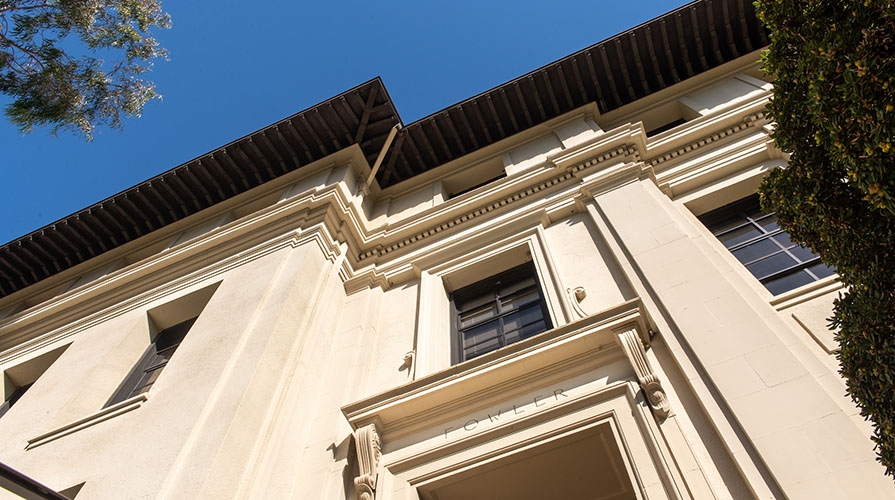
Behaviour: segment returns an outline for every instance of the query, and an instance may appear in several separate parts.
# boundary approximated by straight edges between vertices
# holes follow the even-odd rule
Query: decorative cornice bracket
[[[374,500],[381,457],[381,442],[375,424],[369,424],[357,429],[354,434],[359,474],[354,480],[355,489],[358,500]]]
[[[671,411],[666,394],[659,379],[652,370],[647,359],[644,347],[635,329],[629,329],[617,334],[618,342],[634,369],[639,383],[645,394],[649,405],[654,414],[660,421],[668,417]]]

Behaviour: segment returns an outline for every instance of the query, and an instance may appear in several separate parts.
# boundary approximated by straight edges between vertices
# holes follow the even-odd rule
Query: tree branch
[[[20,51],[26,54],[31,61],[36,62],[40,66],[41,70],[45,69],[45,66],[37,53],[22,46],[4,35],[0,35],[0,39],[3,44],[7,44]],[[18,62],[16,57],[14,55],[12,61],[16,61],[17,64],[22,65],[22,63]]]

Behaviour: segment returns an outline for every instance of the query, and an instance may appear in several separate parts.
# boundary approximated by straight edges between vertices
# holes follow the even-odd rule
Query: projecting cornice
[[[403,127],[387,150],[375,178],[383,190],[594,101],[600,113],[606,113],[767,46],[768,36],[756,18],[751,0],[699,0]],[[394,125],[402,122],[381,80],[376,78],[186,163],[0,247],[0,299],[61,272],[348,147],[358,145],[370,166],[376,161]]]

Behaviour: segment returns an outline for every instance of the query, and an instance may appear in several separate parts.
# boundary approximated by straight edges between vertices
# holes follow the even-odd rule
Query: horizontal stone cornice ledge
[[[543,333],[385,392],[342,407],[342,411],[354,429],[374,422],[384,437],[392,439],[434,426],[475,410],[510,399],[536,387],[543,386],[595,369],[616,357],[624,357],[615,338],[618,332],[633,328],[644,332],[644,321],[639,300],[632,300],[586,318]]]
[[[769,303],[777,310],[782,311],[829,293],[841,290],[844,292],[845,285],[839,281],[838,273],[833,275],[774,297]]]
[[[583,177],[579,188],[580,192],[586,197],[591,198],[621,187],[630,183],[653,177],[652,176],[652,170],[648,168],[641,162],[633,163],[617,163],[608,168],[605,168],[593,174]]]
[[[689,138],[687,142],[675,149],[659,155],[648,155],[646,162],[651,166],[659,170],[666,168],[676,163],[675,159],[683,160],[704,147],[714,144],[727,138],[741,133],[748,129],[760,130],[764,133],[765,141],[769,140],[768,132],[764,126],[767,122],[763,110],[744,117],[733,124],[723,128],[717,129],[709,135],[701,136],[696,139]]]
[[[345,268],[346,288],[353,291],[368,286],[390,287],[391,277],[415,269],[413,261],[425,252],[430,242],[437,241],[442,248],[468,237],[471,224],[475,220],[476,237],[481,240],[491,233],[519,231],[542,222],[549,224],[554,211],[576,205],[590,186],[602,185],[607,189],[614,187],[620,177],[630,177],[629,169],[633,168],[635,178],[647,177],[652,174],[638,163],[630,163],[637,158],[630,153],[635,149],[629,144],[623,144],[583,163],[564,169],[550,169],[534,173],[513,183],[497,185],[477,196],[464,201],[457,209],[441,206],[431,209],[430,216],[423,216],[399,230],[383,234],[378,238],[364,238],[365,243],[377,243],[350,259],[356,271]]]
[[[755,131],[750,134],[740,136],[698,156],[682,161],[673,167],[655,173],[657,183],[662,190],[672,196],[678,196],[708,183],[745,170],[751,166],[772,160],[774,165],[783,165],[784,161],[773,159],[768,153],[766,142],[767,136],[761,131]]]
[[[763,91],[760,95],[731,107],[696,118],[667,131],[647,139],[646,149],[643,150],[643,157],[649,164],[656,165],[699,148],[731,133],[740,130],[745,127],[763,127],[768,121],[764,112],[772,94],[768,91]]]
[[[0,331],[0,346],[15,346],[5,351],[0,348],[0,362],[5,362],[64,339],[88,328],[209,279],[282,248],[295,247],[308,243],[315,244],[329,261],[335,261],[342,252],[326,225],[317,220],[311,228],[281,232],[272,230],[274,236],[252,247],[246,244],[258,241],[252,238],[228,240],[230,245],[215,246],[214,239],[200,238],[140,263],[112,273],[108,277],[73,291],[58,300],[49,301],[27,311],[25,316]],[[324,214],[319,212],[316,219],[322,219]]]
[[[533,206],[527,206],[524,210],[506,211],[482,221],[475,228],[466,227],[442,233],[434,237],[401,245],[400,252],[389,252],[388,258],[382,257],[362,263],[364,267],[348,269],[348,279],[345,283],[346,290],[350,292],[362,289],[365,283],[375,284],[387,289],[391,287],[419,277],[421,272],[431,264],[432,245],[437,243],[438,256],[457,255],[469,252],[469,238],[474,237],[478,247],[506,239],[510,235],[513,240],[529,235],[540,227],[546,217],[546,212],[551,200],[543,199]],[[474,235],[469,232],[474,229]]]
[[[527,207],[536,210],[547,197],[573,185],[571,182],[574,177],[571,172],[557,172],[553,170],[542,170],[495,184],[467,198],[459,197],[446,203],[438,205],[416,215],[406,223],[392,225],[385,231],[376,236],[366,239],[367,246],[359,251],[356,259],[361,262],[386,256],[413,244],[433,237],[451,233],[474,220],[478,223],[513,209],[524,203],[528,203]]]
[[[598,136],[594,140],[586,142],[555,154],[548,157],[548,163],[555,168],[582,170],[618,156],[631,156],[630,161],[636,161],[641,153],[646,150],[646,137],[641,126],[637,124],[627,124],[617,127]]]
[[[634,408],[639,398],[635,384],[624,381],[616,381],[587,395],[561,402],[544,410],[531,413],[512,421],[511,428],[515,432],[591,407],[605,401],[617,398],[625,398],[628,405]],[[453,455],[487,442],[492,442],[507,434],[506,425],[499,425],[485,431],[449,441],[443,445],[428,449],[420,453],[414,453],[397,457],[387,465],[389,471],[395,474],[400,474],[424,464],[435,462],[440,458]],[[615,421],[617,426],[617,414],[615,409],[608,409],[572,423],[553,427],[547,432],[524,438],[514,440],[511,446],[517,449],[544,442],[554,436],[559,436],[594,423],[604,421]],[[440,476],[444,476],[447,471],[461,470],[467,467],[479,465],[493,457],[499,456],[506,448],[502,447],[485,454],[458,461],[452,460],[447,467],[434,470],[424,475],[413,477],[411,481],[415,484]]]
[[[58,327],[64,321],[76,320],[92,314],[110,293],[120,299],[138,289],[142,291],[184,274],[206,267],[212,268],[219,262],[236,260],[243,262],[277,249],[279,244],[294,239],[296,234],[319,225],[327,227],[327,237],[331,241],[320,246],[332,261],[333,254],[341,254],[334,241],[343,240],[357,248],[363,245],[364,239],[370,238],[364,228],[365,217],[356,210],[352,198],[341,183],[335,183],[324,188],[311,190],[260,210],[253,214],[208,231],[185,242],[153,254],[144,259],[112,272],[92,282],[59,295],[0,321],[0,349],[9,342],[6,332],[27,329],[32,323],[40,321],[42,331]],[[87,309],[76,309],[86,304]],[[69,315],[68,310],[77,311]]]
[[[748,128],[758,127],[760,130],[767,122],[764,111],[771,93],[763,93],[760,96],[726,110],[695,119],[655,138],[648,138],[640,122],[627,124],[611,129],[593,140],[560,152],[548,157],[548,162],[555,167],[581,170],[618,156],[630,157],[630,161],[644,160],[648,164],[654,167],[697,150]]]
[[[631,163],[639,160],[639,150],[644,148],[642,129],[639,125],[630,125],[599,136],[596,142],[584,144],[547,159],[548,168],[496,182],[490,186],[468,197],[459,197],[416,214],[408,222],[389,225],[387,229],[361,238],[363,248],[355,258],[360,262],[381,258],[441,233],[449,232],[474,220],[479,221],[525,201],[535,210],[546,196],[581,181],[582,176],[605,167],[612,168],[619,162]],[[569,190],[569,195],[573,197],[578,194]]]

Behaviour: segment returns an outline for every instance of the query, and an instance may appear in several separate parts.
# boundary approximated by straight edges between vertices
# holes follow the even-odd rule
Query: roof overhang
[[[751,0],[698,0],[485,92],[402,127],[391,144],[375,176],[380,188],[385,189],[587,104],[596,103],[600,113],[606,113],[750,53],[769,44],[768,35],[756,17]],[[357,143],[371,166],[400,118],[380,78],[374,79],[188,162],[0,247],[0,299],[99,255]]]

